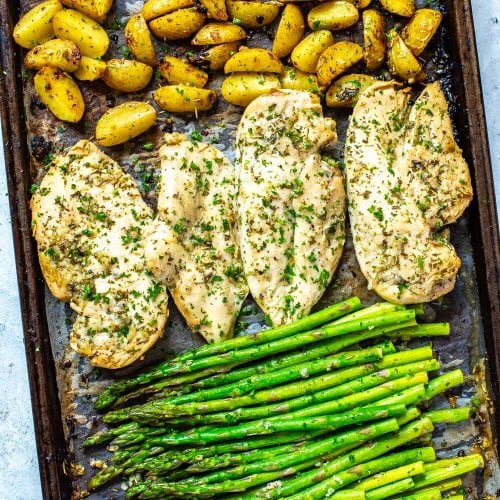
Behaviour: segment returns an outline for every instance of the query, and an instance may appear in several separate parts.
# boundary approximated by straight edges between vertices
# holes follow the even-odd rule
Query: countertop
[[[0,154],[0,355],[0,474],[0,500],[36,500],[42,498],[41,494],[28,382],[15,270],[5,173],[3,158]],[[472,0],[486,111],[491,152],[496,188],[496,203],[500,207],[500,112],[500,5],[500,0]]]

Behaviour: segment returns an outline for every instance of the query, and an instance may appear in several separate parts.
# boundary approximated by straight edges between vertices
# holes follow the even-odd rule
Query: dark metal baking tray
[[[95,388],[111,378],[111,373],[98,374],[75,355],[70,360],[62,342],[67,332],[68,309],[50,297],[41,278],[35,245],[30,232],[29,187],[40,175],[39,166],[30,149],[31,138],[37,133],[43,135],[46,112],[28,100],[33,93],[22,67],[23,51],[12,42],[11,33],[20,11],[38,2],[34,0],[0,0],[0,105],[24,331],[43,494],[46,499],[76,498],[89,475],[88,458],[82,454],[78,444],[100,423],[91,419],[91,398]],[[467,213],[452,230],[452,239],[464,263],[455,291],[440,303],[432,304],[428,312],[452,323],[453,338],[436,341],[435,346],[445,364],[452,365],[461,360],[461,366],[475,383],[465,387],[460,396],[466,398],[483,391],[482,410],[484,418],[455,431],[456,442],[451,452],[468,450],[476,436],[494,440],[484,448],[492,457],[490,467],[467,482],[474,493],[483,491],[483,484],[495,475],[495,450],[499,452],[496,431],[500,426],[499,413],[493,411],[500,400],[500,256],[498,228],[483,106],[475,45],[470,0],[430,2],[446,8],[445,26],[441,29],[434,47],[440,47],[432,70],[443,81],[456,127],[457,137],[472,170],[475,198]],[[322,306],[344,295],[358,294],[368,303],[376,297],[367,291],[348,242],[344,257],[333,284],[320,302]],[[171,334],[146,357],[145,364],[165,354],[165,349],[178,350],[201,341],[188,333],[174,307],[168,324],[175,326],[178,334]],[[98,84],[84,89],[85,99],[94,105],[115,97]],[[90,134],[97,115],[90,110],[88,123],[70,128],[66,140]],[[111,153],[122,162],[132,154],[148,163],[137,144],[130,150]],[[209,117],[201,117],[199,124],[213,140],[217,131]],[[217,112],[234,125],[240,115],[222,106]],[[192,123],[177,117],[172,125],[179,131],[192,129]],[[254,313],[250,302],[250,311],[242,320],[259,324],[262,317]],[[348,114],[340,112],[335,115],[342,135]],[[83,463],[87,471],[83,478],[75,476],[74,463]],[[126,162],[125,168],[139,179],[145,173]],[[111,489],[92,498],[113,498],[118,492]],[[230,139],[233,128],[222,134],[221,147]],[[70,391],[77,376],[78,394]],[[437,443],[447,451],[438,431]],[[154,194],[143,193],[154,205]],[[118,10],[127,2],[116,0]],[[157,141],[158,132],[147,139]],[[77,419],[84,415],[84,424]]]

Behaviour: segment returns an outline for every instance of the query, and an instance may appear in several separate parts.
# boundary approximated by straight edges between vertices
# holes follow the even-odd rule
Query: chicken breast
[[[330,281],[341,256],[344,241],[345,195],[341,171],[333,160],[321,157],[319,151],[323,146],[336,141],[335,122],[323,116],[319,98],[307,92],[280,90],[256,99],[247,107],[239,125],[236,142],[236,163],[238,179],[238,203],[239,239],[245,273],[252,295],[274,325],[282,324],[307,315],[323,293]]]
[[[428,302],[453,290],[460,260],[448,239],[448,233],[442,227],[457,220],[468,205],[472,197],[471,181],[468,167],[454,138],[446,100],[438,83],[428,84],[411,109],[409,90],[398,90],[396,82],[381,82],[373,85],[362,94],[353,112],[347,134],[345,149],[345,167],[350,219],[357,259],[369,285],[384,299],[401,304]]]
[[[99,367],[116,369],[129,365],[149,349],[163,333],[168,314],[166,289],[152,277],[146,266],[144,251],[144,235],[152,221],[152,212],[143,201],[134,181],[110,158],[89,141],[80,141],[65,154],[56,157],[31,200],[33,233],[38,245],[38,254],[43,275],[51,292],[59,299],[68,302],[77,315],[70,336],[70,344],[73,349],[87,357],[92,364]]]
[[[183,134],[166,134],[164,146],[160,149],[161,171],[158,205],[158,217],[152,226],[146,249],[147,262],[156,277],[167,285],[177,306],[191,328],[200,333],[209,343],[232,337],[235,322],[248,291],[236,238],[236,212],[235,207],[236,185],[234,168],[226,157],[213,146],[199,142],[189,142]]]

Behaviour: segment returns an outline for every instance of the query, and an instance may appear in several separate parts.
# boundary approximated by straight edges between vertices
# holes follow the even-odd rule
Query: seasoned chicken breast
[[[323,116],[319,98],[307,92],[280,90],[256,99],[247,107],[237,130],[236,149],[236,164],[238,175],[238,203],[239,239],[244,269],[252,295],[274,325],[278,325],[306,315],[320,298],[331,279],[341,256],[344,240],[345,196],[341,171],[333,160],[322,158],[319,152],[323,146],[336,141],[335,122]]]
[[[234,168],[226,157],[213,146],[199,142],[189,142],[183,134],[166,134],[164,146],[160,149],[161,171],[158,205],[158,216],[152,227],[146,247],[147,263],[157,278],[167,285],[177,306],[191,328],[201,334],[209,342],[216,342],[232,336],[235,322],[242,304],[248,293],[248,288],[243,273],[235,229],[236,215],[235,205],[236,185]]]
[[[373,85],[362,94],[353,112],[347,134],[345,149],[345,167],[350,219],[357,258],[370,287],[387,300],[402,304],[428,302],[447,293],[453,289],[460,262],[443,226],[457,220],[471,201],[472,191],[469,169],[454,138],[446,100],[437,82],[428,85],[411,108],[409,90],[398,90],[396,82],[381,82]]]
[[[38,254],[43,275],[51,292],[59,299],[68,302],[77,315],[70,336],[71,347],[88,358],[93,365],[113,369],[127,366],[148,350],[163,333],[168,314],[166,289],[150,275],[146,265],[144,251],[144,235],[152,221],[152,212],[143,201],[134,181],[110,158],[89,141],[80,141],[65,154],[56,157],[31,200],[33,233],[38,245]]]

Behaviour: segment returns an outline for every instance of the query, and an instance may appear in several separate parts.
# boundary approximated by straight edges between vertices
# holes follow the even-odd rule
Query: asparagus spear
[[[391,338],[398,338],[407,339],[423,337],[436,336],[448,336],[450,333],[450,327],[449,323],[429,323],[427,324],[423,324],[403,329],[397,329],[388,333],[387,336]]]
[[[466,420],[470,417],[470,407],[464,407],[462,408],[453,408],[440,410],[428,411],[424,414],[435,424],[438,424],[442,423],[447,424],[451,424]]]
[[[414,482],[410,476],[409,478],[401,479],[399,480],[366,492],[365,496],[366,500],[383,500],[403,492],[410,490],[414,487]]]
[[[455,386],[462,384],[464,381],[464,377],[463,372],[459,369],[449,372],[430,380],[426,388],[425,400],[429,401],[435,396],[444,392],[448,389]]]
[[[425,472],[424,463],[425,462],[420,461],[408,464],[376,474],[358,482],[354,487],[355,489],[366,490],[372,490],[403,479],[414,476],[418,474],[422,474]]]
[[[418,493],[411,493],[407,495],[395,498],[392,500],[441,500],[442,496],[439,489],[428,489],[427,491]]]

